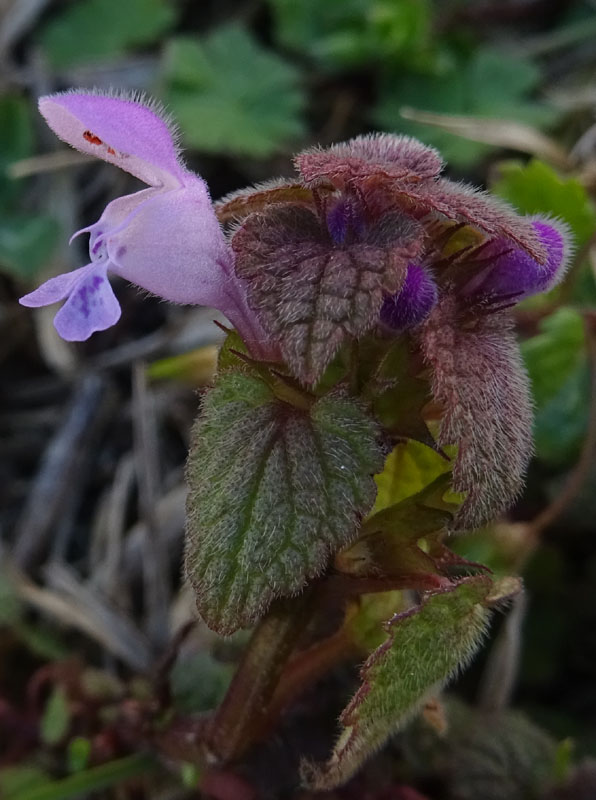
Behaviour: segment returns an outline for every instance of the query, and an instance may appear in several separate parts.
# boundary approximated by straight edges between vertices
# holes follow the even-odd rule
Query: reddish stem
[[[211,755],[220,763],[228,763],[236,760],[248,750],[259,737],[268,716],[268,708],[282,672],[297,643],[314,613],[313,591],[304,593],[301,597],[278,602],[256,628],[246,649],[232,682],[222,703],[206,726],[205,744]]]

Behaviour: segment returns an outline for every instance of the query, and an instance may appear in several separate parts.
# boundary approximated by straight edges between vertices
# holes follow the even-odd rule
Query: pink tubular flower
[[[234,274],[232,253],[217,221],[205,182],[182,164],[174,133],[154,105],[147,105],[137,99],[107,94],[72,91],[43,97],[39,101],[40,111],[51,128],[61,139],[82,152],[96,156],[125,170],[146,183],[150,187],[111,202],[96,223],[76,233],[89,232],[90,263],[82,268],[53,278],[19,301],[25,306],[38,307],[66,300],[55,319],[55,327],[63,338],[70,341],[85,341],[93,332],[106,329],[118,321],[122,311],[106,277],[109,270],[153,294],[177,303],[215,306],[227,316],[254,351],[262,351],[264,334],[254,315],[247,307],[244,285]]]

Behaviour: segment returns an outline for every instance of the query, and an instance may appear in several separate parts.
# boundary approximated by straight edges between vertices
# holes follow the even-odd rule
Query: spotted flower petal
[[[62,274],[50,279],[32,292],[20,298],[20,304],[29,307],[40,307],[52,304],[66,298],[83,275],[87,273],[88,267],[82,267],[69,273]]]
[[[120,318],[121,310],[107,277],[107,267],[104,265],[90,266],[82,269],[82,275],[70,291],[68,299],[55,317],[55,326],[59,334],[67,341],[83,341],[89,338],[93,332],[104,330],[115,324]]]

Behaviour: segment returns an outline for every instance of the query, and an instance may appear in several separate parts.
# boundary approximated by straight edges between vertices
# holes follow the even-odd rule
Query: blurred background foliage
[[[596,752],[596,594],[594,417],[596,288],[596,3],[592,0],[4,0],[0,6],[0,541],[5,550],[5,572],[0,578],[0,796],[21,800],[64,798],[124,785],[151,797],[196,796],[197,774],[176,750],[168,776],[137,782],[154,764],[133,744],[147,714],[166,708],[194,712],[212,707],[224,690],[242,640],[220,643],[200,625],[177,651],[165,685],[159,667],[165,643],[195,613],[177,578],[184,511],[183,462],[197,402],[192,390],[210,379],[218,336],[209,311],[169,307],[117,283],[124,314],[120,325],[74,347],[58,340],[50,323],[53,310],[25,311],[15,300],[43,278],[83,263],[84,246],[65,247],[71,232],[97,219],[107,201],[138,186],[131,178],[63,147],[44,126],[35,109],[38,95],[75,86],[143,92],[161,100],[177,120],[187,162],[207,179],[214,197],[291,170],[291,153],[316,143],[327,144],[372,130],[408,133],[442,150],[449,176],[487,187],[526,214],[547,213],[566,221],[576,237],[573,264],[563,286],[521,305],[516,318],[536,403],[536,451],[527,490],[509,522],[459,541],[461,552],[502,572],[524,567],[529,599],[525,622],[513,631],[522,642],[515,702],[558,739],[574,738],[576,762]],[[564,746],[558,757],[560,786],[550,798],[596,798],[593,763],[573,771]],[[432,794],[433,778],[420,777],[429,797],[485,797],[462,766],[456,782],[438,770],[446,795]],[[407,744],[390,772],[401,783],[420,778]],[[494,798],[529,797],[526,783],[501,785],[487,765]],[[277,767],[270,796],[284,796],[297,757]],[[290,736],[295,751],[320,746],[298,721]],[[324,701],[320,710],[333,734],[333,701]],[[240,784],[227,796],[218,784],[211,796],[249,797]],[[383,798],[365,783],[358,797]],[[528,549],[527,538],[538,530],[543,536]]]

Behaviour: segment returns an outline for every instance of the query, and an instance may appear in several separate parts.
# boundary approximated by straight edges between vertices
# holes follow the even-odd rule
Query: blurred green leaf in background
[[[309,56],[326,69],[334,69],[383,63],[402,63],[407,61],[409,67],[427,68],[433,63],[432,4],[427,0],[337,0],[328,0],[322,3],[317,0],[269,0],[274,14],[277,39],[284,47]]]
[[[58,225],[51,217],[26,210],[25,179],[12,179],[7,172],[10,165],[33,154],[34,150],[34,139],[31,104],[25,97],[14,94],[0,95],[0,202],[0,267],[24,279],[33,277],[50,257],[58,237]]]
[[[174,4],[164,0],[84,0],[69,5],[57,15],[53,16],[41,31],[39,37],[40,43],[52,66],[59,69],[85,62],[122,56],[130,48],[148,45],[162,37],[175,23],[177,14]]]
[[[165,99],[175,115],[187,144],[203,151],[265,158],[300,138],[304,132],[301,114],[305,101],[298,70],[274,53],[264,48],[243,28],[231,25],[219,29],[204,39],[177,37],[170,40],[164,54]]]
[[[401,109],[408,106],[419,110],[488,118],[511,119],[540,126],[552,124],[556,118],[556,112],[545,104],[531,99],[532,92],[539,86],[541,70],[529,59],[507,55],[489,46],[485,46],[467,53],[456,53],[446,68],[438,74],[425,75],[401,70],[388,72],[381,81],[378,103],[372,112],[372,120],[383,128],[409,134],[437,147],[447,161],[462,167],[468,167],[490,152],[490,146],[461,138],[435,127],[402,119]]]

